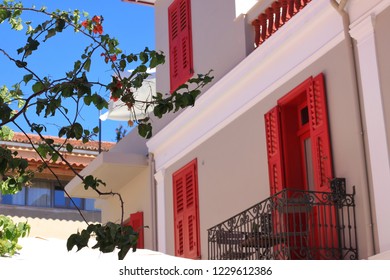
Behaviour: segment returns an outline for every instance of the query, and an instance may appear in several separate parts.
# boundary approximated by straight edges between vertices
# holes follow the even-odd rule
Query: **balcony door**
[[[288,210],[274,214],[274,229],[281,232],[287,231],[288,239],[287,243],[290,248],[287,258],[298,259],[304,254],[311,254],[314,259],[328,258],[323,256],[324,250],[338,246],[336,223],[336,211],[334,207],[323,207],[318,203],[312,203],[321,201],[321,192],[330,192],[330,181],[333,177],[332,170],[332,163],[325,92],[323,75],[321,74],[316,77],[311,77],[277,101],[277,105],[265,115],[266,132],[269,172],[271,196],[286,188],[301,191],[309,191],[310,195],[305,197],[307,201],[303,201],[304,196],[298,192],[288,192],[289,201],[284,202],[293,206]],[[312,248],[305,251],[301,248]]]

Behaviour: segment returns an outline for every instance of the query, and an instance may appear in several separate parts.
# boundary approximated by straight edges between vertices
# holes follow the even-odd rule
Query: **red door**
[[[333,177],[327,110],[323,75],[321,74],[313,78],[308,79],[278,101],[278,106],[266,114],[266,131],[268,160],[271,195],[285,188],[319,192],[331,192],[330,181]],[[288,237],[286,243],[289,248],[288,257],[292,259],[311,258],[317,259],[338,258],[333,249],[338,247],[336,220],[336,209],[329,199],[329,196],[319,195],[314,193],[310,196],[311,200],[307,202],[303,201],[303,196],[296,192],[287,192],[287,207],[273,214],[274,231],[287,231]],[[270,125],[270,119],[275,120],[276,124]],[[276,157],[272,151],[277,151]]]

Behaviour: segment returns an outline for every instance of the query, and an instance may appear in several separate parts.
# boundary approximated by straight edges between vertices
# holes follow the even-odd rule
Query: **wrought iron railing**
[[[268,198],[248,209],[208,230],[208,259],[343,259],[358,259],[356,228],[354,189],[352,194],[346,194],[345,179],[336,178],[331,181],[332,192],[321,192],[286,189]]]

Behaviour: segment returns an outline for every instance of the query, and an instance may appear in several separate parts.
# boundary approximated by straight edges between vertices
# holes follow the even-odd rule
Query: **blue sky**
[[[104,31],[119,40],[121,49],[126,53],[137,53],[147,47],[154,50],[154,7],[126,3],[119,0],[104,1],[100,0],[87,0],[83,1],[71,0],[43,1],[32,1],[22,1],[25,7],[35,6],[37,7],[46,6],[48,11],[52,11],[56,9],[64,10],[77,9],[88,12],[90,16],[97,15],[102,15],[104,19],[103,24]],[[29,66],[42,75],[49,75],[54,78],[63,77],[64,73],[72,69],[74,61],[78,59],[89,42],[85,40],[78,34],[67,32],[51,39],[30,58]],[[2,23],[0,27],[0,47],[12,55],[16,55],[16,49],[24,46],[26,41],[25,30],[18,32],[11,30],[8,24]],[[25,73],[18,69],[0,52],[0,86],[5,85],[9,88],[14,84],[20,81]],[[91,66],[90,79],[106,82],[110,81],[112,73],[109,65],[105,64],[101,58],[95,57],[96,63]],[[126,123],[108,120],[102,123],[102,140],[107,141],[115,141],[115,129],[121,124],[128,130]],[[91,129],[98,125],[99,111],[84,107],[81,114],[82,119],[80,122],[87,128]],[[60,118],[48,119],[37,119],[31,120],[46,124],[48,135],[57,135],[60,122]],[[38,24],[37,15],[27,13],[23,17],[24,21],[31,20]],[[103,89],[95,88],[95,90],[108,100],[109,94]],[[133,67],[130,64],[129,69]]]

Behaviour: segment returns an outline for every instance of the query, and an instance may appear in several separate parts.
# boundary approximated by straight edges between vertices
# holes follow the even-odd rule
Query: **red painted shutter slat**
[[[190,0],[176,0],[171,5],[168,10],[169,23],[170,65],[171,92],[177,89],[177,87],[186,82],[190,78],[193,73],[192,48],[191,19],[190,5],[191,6]]]
[[[314,172],[315,187],[317,191],[330,191],[330,187],[329,180],[333,178],[332,169],[332,161],[328,119],[326,99],[323,73],[313,78],[312,86],[310,88],[308,92],[308,106],[309,112],[310,134],[312,141],[313,164]]]
[[[180,62],[179,60],[181,56],[180,51],[181,51],[180,46],[180,40],[179,33],[180,35],[179,24],[180,18],[178,6],[179,8],[179,3],[180,2],[176,1],[171,4],[168,10],[169,27],[170,61],[170,71],[171,89],[172,86],[178,78],[179,74],[179,66]]]
[[[197,214],[198,210],[197,205],[198,197],[197,193],[196,172],[196,162],[193,162],[188,168],[185,174],[186,190],[186,222],[188,237],[185,247],[187,251],[186,255],[190,258],[195,258],[199,256],[198,249],[198,229]]]
[[[315,191],[331,192],[329,180],[333,178],[332,169],[332,162],[327,107],[324,79],[323,73],[313,78],[311,87],[308,92],[308,106],[309,112],[310,134],[312,142],[313,166],[314,171]],[[338,248],[338,230],[336,222],[337,216],[337,211],[335,207],[321,207],[317,206],[313,208],[312,219],[317,226],[313,230],[313,237],[311,241],[312,245],[318,248]],[[315,257],[320,260],[325,253],[320,249]],[[337,251],[335,255],[337,259]]]
[[[185,210],[184,203],[184,198],[185,194],[184,185],[182,174],[178,173],[180,174],[175,175],[173,180],[174,196],[174,220],[175,226],[174,230],[175,238],[175,256],[184,256],[184,208]]]
[[[198,200],[197,169],[197,165],[196,160],[194,160],[178,171],[173,174],[174,212],[175,236],[175,255],[190,258],[198,258],[200,255],[198,211]]]
[[[267,113],[265,115],[266,140],[267,148],[268,166],[269,170],[270,190],[270,194],[273,195],[283,189],[284,183],[283,165],[282,158],[281,132],[280,127],[280,121],[279,108],[280,107],[276,106]]]
[[[181,37],[182,59],[182,72],[183,76],[181,78],[181,82],[179,83],[184,83],[191,76],[192,72],[192,53],[191,30],[191,23],[190,4],[190,0],[182,0],[180,3],[180,31]]]
[[[144,248],[144,227],[143,216],[143,212],[138,212],[130,214],[130,220],[128,224],[136,231],[139,233],[138,243],[137,244],[137,248],[142,249]]]

